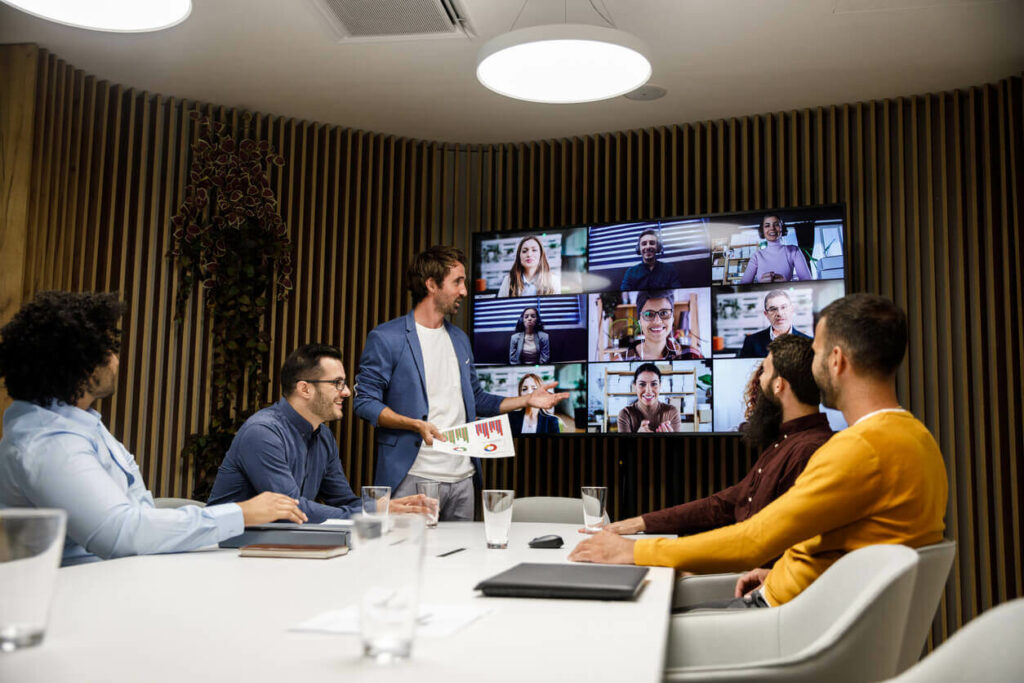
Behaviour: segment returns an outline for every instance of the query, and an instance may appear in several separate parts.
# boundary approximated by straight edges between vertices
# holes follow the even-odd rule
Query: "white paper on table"
[[[440,638],[451,636],[477,619],[491,612],[491,609],[469,605],[447,605],[425,604],[420,606],[416,633],[425,637]],[[358,635],[360,631],[359,622],[359,609],[357,605],[351,605],[342,609],[325,612],[288,629],[289,631],[334,634]]]
[[[434,439],[433,449],[454,455],[487,458],[515,457],[514,444],[507,415],[503,414],[497,417],[483,419],[450,428],[442,431],[444,441]]]

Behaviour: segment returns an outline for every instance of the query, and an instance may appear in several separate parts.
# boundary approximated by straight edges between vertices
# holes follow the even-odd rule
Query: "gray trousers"
[[[770,607],[758,589],[748,596],[737,598],[709,601],[671,609],[673,614],[677,614],[695,611],[716,610],[722,610],[767,608]]]
[[[439,521],[473,521],[475,509],[475,495],[472,476],[454,483],[439,482]],[[398,498],[416,494],[416,482],[431,480],[408,473],[392,493],[393,497]]]

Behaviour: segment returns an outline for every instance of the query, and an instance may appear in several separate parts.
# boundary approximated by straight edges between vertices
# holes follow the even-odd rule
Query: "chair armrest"
[[[779,624],[777,608],[732,610],[696,612],[672,616],[670,620],[666,660],[666,674],[673,669],[689,670],[704,667],[724,668],[739,667],[755,662],[769,662],[778,658],[780,653],[778,632]]]
[[[672,604],[673,608],[685,607],[708,601],[729,599],[733,597],[736,583],[741,574],[727,573],[689,576],[678,579],[674,587]]]

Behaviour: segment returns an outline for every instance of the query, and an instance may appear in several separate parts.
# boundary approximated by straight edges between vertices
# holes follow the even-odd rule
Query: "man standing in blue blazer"
[[[391,486],[393,498],[414,494],[417,481],[440,481],[440,520],[472,520],[474,516],[474,483],[481,485],[479,463],[467,457],[452,455],[433,449],[433,439],[441,437],[441,430],[473,420],[531,406],[548,410],[569,394],[548,392],[557,384],[551,381],[527,396],[505,397],[484,392],[478,381],[468,335],[444,318],[457,312],[462,299],[467,296],[465,257],[460,249],[437,245],[417,255],[406,271],[407,284],[413,295],[414,307],[410,313],[380,325],[369,333],[360,361],[356,380],[355,413],[376,427],[377,464],[374,484]]]

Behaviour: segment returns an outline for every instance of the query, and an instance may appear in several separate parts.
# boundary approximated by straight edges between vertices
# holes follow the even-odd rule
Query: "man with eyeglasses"
[[[214,504],[244,500],[262,491],[277,491],[298,500],[300,508],[312,523],[320,523],[331,518],[346,518],[361,509],[361,499],[355,495],[341,467],[337,442],[325,423],[341,419],[345,399],[351,396],[340,351],[335,347],[319,344],[306,344],[293,351],[286,359],[281,369],[282,398],[276,403],[253,414],[238,431],[220,467],[208,503]],[[418,494],[390,501],[390,511],[427,514],[426,500]]]
[[[764,314],[769,323],[769,327],[749,335],[745,339],[738,358],[762,358],[767,357],[771,341],[784,334],[790,334],[807,339],[812,337],[792,326],[793,314],[793,306],[789,295],[785,290],[777,289],[768,292],[763,302]]]

